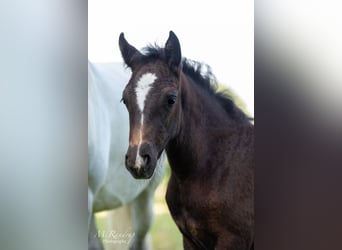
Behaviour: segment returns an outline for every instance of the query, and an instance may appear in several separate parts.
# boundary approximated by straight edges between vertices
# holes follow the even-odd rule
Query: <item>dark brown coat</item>
[[[123,99],[129,112],[130,120],[130,145],[126,157],[126,166],[135,178],[150,178],[153,174],[156,162],[164,149],[166,151],[172,171],[166,197],[171,214],[183,235],[185,249],[201,249],[248,250],[254,248],[254,127],[247,116],[223,93],[217,92],[213,83],[214,79],[209,67],[204,75],[202,71],[204,65],[181,58],[180,44],[172,31],[164,48],[148,47],[143,54],[130,45],[121,33],[119,41],[121,52],[126,64],[132,69],[132,76],[123,93]],[[139,80],[146,73],[153,74],[154,79],[146,96],[143,110],[138,109],[136,91]]]

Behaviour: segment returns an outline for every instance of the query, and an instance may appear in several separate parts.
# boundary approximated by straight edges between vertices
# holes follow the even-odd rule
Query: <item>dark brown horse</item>
[[[123,34],[120,35],[119,42],[121,52],[126,65],[132,69],[132,76],[123,93],[123,101],[127,107],[129,113],[130,125],[129,146],[126,157],[126,167],[135,178],[150,178],[153,174],[157,160],[165,148],[172,171],[166,195],[167,203],[172,216],[183,235],[184,249],[254,249],[254,239],[254,135],[254,128],[249,119],[224,93],[217,92],[213,82],[214,78],[209,68],[204,72],[203,65],[182,58],[179,41],[171,30],[165,48],[147,47],[142,54],[126,41]]]

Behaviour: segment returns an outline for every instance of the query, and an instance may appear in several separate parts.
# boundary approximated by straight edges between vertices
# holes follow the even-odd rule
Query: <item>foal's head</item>
[[[123,101],[126,106],[129,113],[130,126],[129,143],[129,147],[126,156],[126,167],[135,178],[150,178],[153,174],[157,161],[169,140],[175,136],[178,130],[178,124],[181,107],[179,88],[181,65],[181,51],[179,41],[171,30],[169,36],[164,48],[156,53],[151,53],[147,56],[141,53],[127,42],[122,32],[119,39],[119,44],[122,56],[126,64],[132,71],[132,76],[123,92]]]

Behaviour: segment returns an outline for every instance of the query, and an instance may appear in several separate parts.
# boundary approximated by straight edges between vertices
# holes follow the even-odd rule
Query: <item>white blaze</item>
[[[140,148],[142,141],[142,135],[144,118],[144,114],[143,114],[146,97],[151,89],[152,85],[157,78],[155,74],[151,73],[144,73],[140,78],[137,83],[137,85],[135,90],[137,101],[137,103],[141,113],[140,128],[139,134],[140,137],[137,152],[136,161],[136,165],[139,169],[143,163],[143,159],[140,155]]]

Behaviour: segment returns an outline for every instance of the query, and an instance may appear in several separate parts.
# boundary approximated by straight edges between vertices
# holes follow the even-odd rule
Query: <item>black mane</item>
[[[208,94],[217,100],[224,109],[229,116],[234,120],[238,122],[244,123],[248,123],[253,119],[248,117],[234,102],[227,91],[218,91],[218,86],[216,78],[212,71],[210,66],[206,64],[183,58],[182,61],[182,70],[185,75],[189,77],[198,85],[207,91]],[[162,48],[157,45],[151,45],[146,47],[142,49],[144,56],[140,62],[145,63],[152,61],[159,60],[164,61],[166,64],[167,62],[164,48]]]

